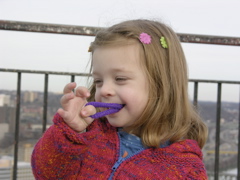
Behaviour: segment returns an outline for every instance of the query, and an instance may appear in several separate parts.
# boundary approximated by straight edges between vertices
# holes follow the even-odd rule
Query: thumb
[[[94,119],[91,117],[90,116],[96,113],[96,108],[93,106],[92,105],[88,105],[88,106],[83,107],[80,113],[82,117],[85,122],[85,123],[87,126],[91,124],[92,123]]]
[[[95,107],[91,105],[87,105],[89,106],[84,106],[81,111],[80,113],[83,118],[86,118],[90,116],[95,114],[97,111]]]

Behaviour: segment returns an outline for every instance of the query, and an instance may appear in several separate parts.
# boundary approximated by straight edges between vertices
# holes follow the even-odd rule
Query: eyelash
[[[115,81],[121,81],[119,82],[124,81],[125,81],[128,79],[125,77],[117,77],[116,76]],[[101,79],[94,79],[94,84],[99,84],[103,82]]]
[[[99,79],[95,79],[94,82],[94,84],[98,84],[102,82],[103,81]]]
[[[124,81],[128,79],[124,77],[123,77],[116,77],[115,80],[118,81]]]

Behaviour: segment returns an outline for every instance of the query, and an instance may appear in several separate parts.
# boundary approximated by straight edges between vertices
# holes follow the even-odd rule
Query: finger
[[[66,114],[64,110],[61,108],[60,107],[57,111],[57,112],[64,120],[66,118]]]
[[[73,120],[73,118],[71,114],[72,113],[68,113],[70,112],[63,110],[65,109],[59,108],[57,111],[58,114],[63,118],[66,123],[75,122],[71,120]]]
[[[90,94],[89,90],[85,87],[78,87],[76,90],[76,96],[84,98],[86,98],[90,96]]]
[[[94,120],[94,119],[90,117],[85,118],[83,119],[86,126],[87,128]]]
[[[60,102],[62,104],[66,104],[69,100],[74,98],[74,94],[71,90],[71,92],[66,94],[61,97]]]
[[[90,116],[96,113],[97,112],[95,107],[91,105],[90,105],[83,107],[80,113],[83,118],[89,117]]]
[[[72,83],[68,83],[64,88],[63,93],[65,94],[69,93],[76,87],[76,83],[74,82],[70,82]]]

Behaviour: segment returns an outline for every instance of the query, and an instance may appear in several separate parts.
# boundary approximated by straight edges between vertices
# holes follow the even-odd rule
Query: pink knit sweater
[[[108,122],[96,120],[90,125],[87,132],[80,134],[75,132],[68,126],[64,122],[60,116],[57,113],[54,118],[54,123],[44,134],[35,147],[32,156],[32,168],[35,178],[40,180],[51,179],[51,180],[56,179],[73,180],[77,179],[81,180],[88,179],[108,179],[112,173],[113,174],[112,179],[118,179],[122,180],[129,179],[170,180],[182,179],[197,180],[203,180],[208,178],[202,161],[202,153],[195,140],[185,140],[180,142],[174,143],[167,147],[163,148],[149,148],[133,156],[122,162],[117,169],[112,169],[113,166],[118,159],[119,153],[119,140],[116,128],[112,127]]]

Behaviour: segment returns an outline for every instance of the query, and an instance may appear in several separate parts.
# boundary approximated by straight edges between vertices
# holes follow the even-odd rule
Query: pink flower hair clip
[[[141,33],[139,37],[140,41],[144,44],[150,44],[151,42],[151,36],[146,33]]]

